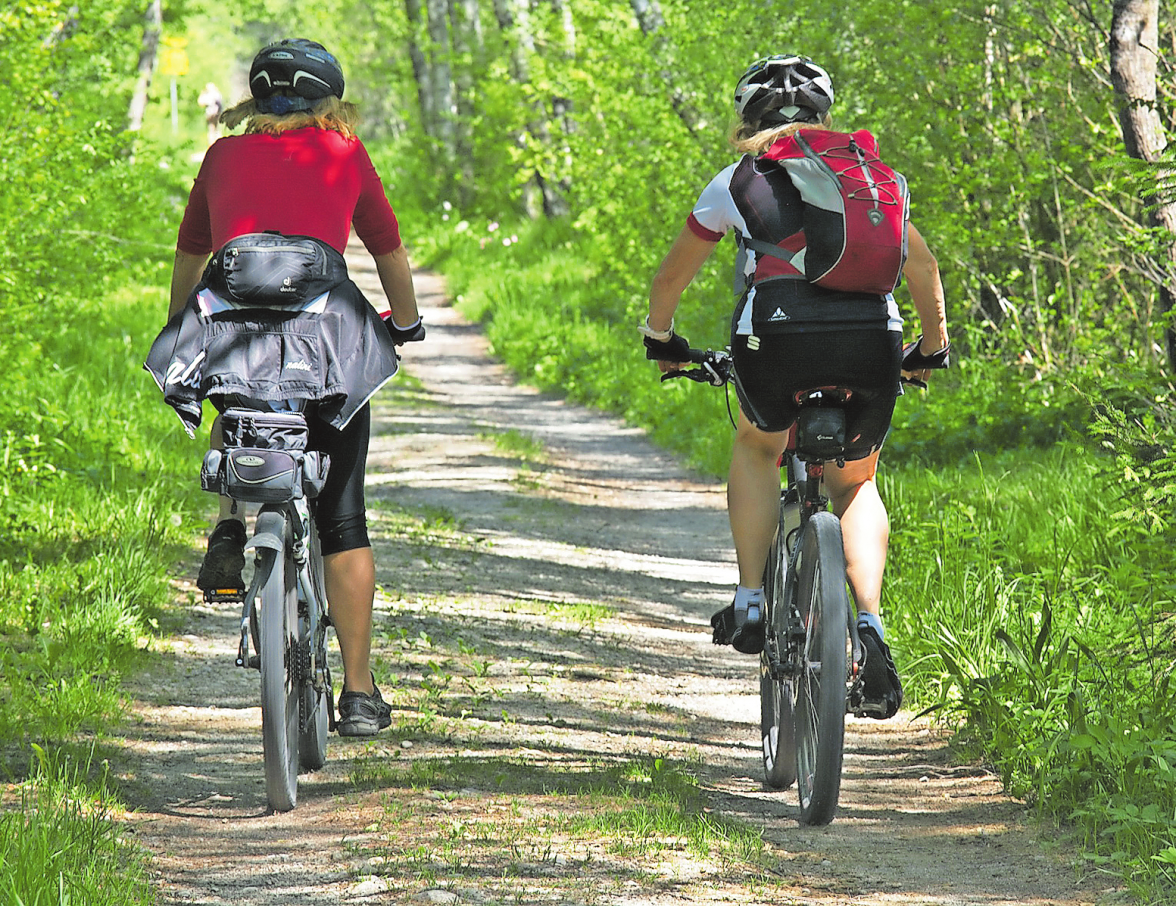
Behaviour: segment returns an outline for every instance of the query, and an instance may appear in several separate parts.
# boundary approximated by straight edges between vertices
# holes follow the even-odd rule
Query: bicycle
[[[781,459],[783,478],[777,531],[771,546],[763,580],[765,637],[760,667],[762,753],[766,786],[783,791],[797,784],[801,825],[822,825],[834,820],[839,795],[843,755],[845,714],[864,714],[860,673],[862,646],[856,630],[856,609],[848,589],[840,522],[827,508],[828,498],[822,493],[825,463],[839,460],[844,450],[846,388],[816,388],[797,394],[800,411],[790,448]],[[731,356],[722,351],[692,349],[688,359],[699,367],[668,373],[661,380],[683,377],[715,386],[727,385],[733,373]]]
[[[248,588],[228,588],[205,591],[205,601],[241,603],[240,635],[236,666],[260,671],[264,771],[268,804],[273,811],[287,812],[296,806],[298,772],[318,770],[325,764],[327,733],[335,729],[333,690],[327,656],[329,619],[323,582],[322,561],[313,519],[314,499],[322,489],[330,458],[306,448],[308,429],[305,412],[273,410],[259,407],[228,407],[221,416],[224,449],[208,451],[201,468],[202,489],[233,498],[235,507],[247,502],[260,504],[246,550],[254,552],[254,570]]]

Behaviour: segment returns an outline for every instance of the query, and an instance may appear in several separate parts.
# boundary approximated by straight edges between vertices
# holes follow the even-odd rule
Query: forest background
[[[0,11],[0,235],[0,353],[7,391],[0,427],[0,762],[23,802],[0,816],[0,891],[109,874],[126,903],[152,901],[141,860],[104,817],[117,795],[103,775],[101,737],[122,715],[121,679],[154,632],[174,555],[204,529],[207,506],[195,485],[194,452],[139,366],[162,317],[176,228],[206,134],[198,94],[215,81],[230,104],[243,95],[248,63],[258,46],[284,36],[314,37],[336,52],[415,262],[443,271],[465,312],[481,321],[497,352],[526,380],[621,414],[714,475],[724,473],[731,433],[721,393],[657,382],[635,333],[651,276],[705,181],[734,158],[727,143],[732,85],[748,61],[772,51],[805,52],[833,73],[838,126],[870,129],[913,187],[913,218],[939,258],[948,298],[955,361],[926,395],[901,400],[881,479],[894,524],[885,616],[912,702],[958,730],[957,742],[996,766],[1010,791],[1080,839],[1090,868],[1124,878],[1145,902],[1176,896],[1176,706],[1171,695],[1176,412],[1172,403],[1175,193],[1171,176],[1176,22],[1155,0],[1003,0],[938,4],[891,0],[779,5],[758,0],[326,0],[317,4],[93,1],[77,6],[46,0]],[[678,330],[697,345],[723,345],[731,300],[730,244],[723,245],[684,299]],[[83,863],[67,865],[69,833],[88,841]]]

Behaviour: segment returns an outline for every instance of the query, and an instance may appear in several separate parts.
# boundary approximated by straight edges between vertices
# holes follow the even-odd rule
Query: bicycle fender
[[[264,509],[258,514],[254,536],[247,541],[246,550],[267,549],[281,553],[285,548],[285,537],[287,533],[286,517],[283,513],[268,509]]]
[[[276,535],[272,533],[266,532],[254,535],[246,545],[245,550],[267,549],[280,552],[284,549],[283,541]]]

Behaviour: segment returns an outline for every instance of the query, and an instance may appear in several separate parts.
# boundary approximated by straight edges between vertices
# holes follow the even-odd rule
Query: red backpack
[[[807,128],[777,141],[761,158],[774,161],[788,172],[804,203],[802,215],[804,245],[797,253],[761,240],[744,239],[746,247],[790,262],[809,282],[834,290],[879,294],[890,293],[900,280],[907,253],[907,226],[909,219],[909,194],[906,179],[879,159],[876,138],[865,129],[850,134]]]

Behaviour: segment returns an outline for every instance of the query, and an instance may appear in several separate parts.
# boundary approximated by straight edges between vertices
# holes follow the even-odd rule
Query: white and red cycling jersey
[[[733,319],[734,335],[743,336],[772,332],[871,326],[901,332],[903,323],[892,295],[840,292],[811,284],[787,261],[768,255],[761,255],[741,241],[747,237],[798,251],[803,245],[801,196],[786,172],[772,162],[746,155],[717,174],[704,189],[687,220],[688,227],[702,239],[718,243],[728,231],[734,231],[740,246],[735,269],[735,292],[740,296]]]

